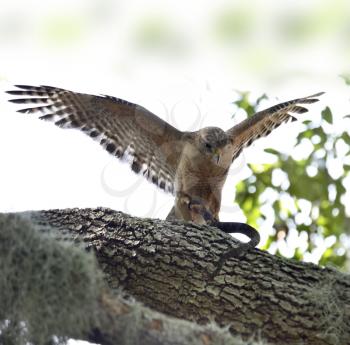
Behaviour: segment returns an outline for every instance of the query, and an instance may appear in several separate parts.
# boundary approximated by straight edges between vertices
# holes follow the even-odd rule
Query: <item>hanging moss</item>
[[[0,344],[6,344],[21,345],[30,342],[36,345],[47,344],[55,335],[55,343],[65,343],[66,339],[62,335],[78,338],[90,329],[91,325],[96,326],[99,317],[97,305],[98,298],[102,285],[102,277],[96,266],[93,255],[85,252],[80,248],[66,242],[60,242],[45,234],[40,233],[25,220],[15,215],[0,215],[0,339]]]

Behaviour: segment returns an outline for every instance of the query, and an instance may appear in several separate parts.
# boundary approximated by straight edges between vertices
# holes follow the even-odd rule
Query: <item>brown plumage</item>
[[[9,94],[22,97],[9,100],[14,103],[31,105],[32,106],[18,111],[24,113],[40,113],[40,119],[52,121],[61,128],[75,128],[79,129],[101,144],[109,153],[118,158],[123,158],[129,162],[133,171],[141,173],[149,180],[160,188],[175,195],[175,205],[168,217],[205,223],[205,219],[199,214],[188,208],[192,200],[198,200],[213,216],[217,221],[220,208],[222,189],[231,163],[241,152],[243,148],[248,146],[257,138],[268,135],[272,130],[288,120],[296,120],[292,113],[302,114],[309,110],[299,105],[314,103],[322,93],[282,103],[257,113],[250,118],[243,121],[225,132],[217,127],[204,128],[194,132],[181,132],[141,106],[110,96],[96,96],[48,86],[37,86],[17,85],[18,90],[8,91]]]

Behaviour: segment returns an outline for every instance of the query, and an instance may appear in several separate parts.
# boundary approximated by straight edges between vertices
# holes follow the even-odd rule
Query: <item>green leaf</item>
[[[270,148],[266,148],[265,150],[264,148],[264,151],[271,154],[278,155],[280,154],[280,152],[274,149]]]
[[[342,139],[349,145],[350,145],[350,136],[347,132],[343,132],[341,136]]]
[[[303,120],[305,121],[301,122],[307,126],[309,126],[310,123],[311,125],[312,121],[310,120]]]
[[[250,117],[255,113],[255,106],[250,103],[249,100],[249,92],[241,92],[240,94],[240,98],[236,101],[232,103],[238,106],[237,107],[242,109],[245,110],[249,118]]]
[[[329,107],[327,106],[322,112],[321,114],[323,119],[329,123],[332,124],[333,122],[333,118],[332,113]]]
[[[258,106],[261,102],[263,100],[269,99],[268,98],[266,94],[264,94],[258,98],[256,102],[256,106]]]
[[[340,76],[344,81],[346,85],[350,85],[350,75],[348,74],[342,74],[344,75],[340,75]]]
[[[251,103],[249,102],[249,98],[250,92],[239,92],[239,94],[240,98],[232,103],[238,107],[238,108],[242,109],[246,112],[248,117],[252,116],[256,113],[256,109],[262,100],[268,99],[268,98],[265,93],[262,96],[258,97],[255,103]]]

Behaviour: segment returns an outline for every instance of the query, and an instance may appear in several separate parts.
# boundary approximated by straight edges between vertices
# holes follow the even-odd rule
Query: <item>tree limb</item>
[[[242,345],[247,344],[239,337],[233,337],[226,328],[220,328],[213,323],[205,326],[167,316],[146,307],[119,291],[113,293],[102,281],[102,274],[98,269],[93,255],[68,242],[57,241],[50,233],[50,227],[46,227],[46,234],[40,234],[34,226],[18,215],[0,215],[0,344],[11,345],[36,344],[34,345],[65,344],[68,338],[87,340],[104,345],[161,345],[200,345],[219,344]],[[55,335],[55,342],[51,341]]]
[[[157,311],[183,319],[203,323],[214,320],[220,325],[229,326],[232,333],[247,338],[263,339],[273,344],[350,344],[350,280],[348,276],[331,269],[285,259],[254,249],[240,259],[229,258],[217,276],[211,278],[221,254],[238,243],[231,236],[211,227],[148,219],[135,218],[108,209],[74,209],[42,211],[27,213],[27,217],[44,231],[50,226],[54,228],[57,237],[77,241],[84,244],[86,249],[93,250],[109,285],[113,290],[121,287],[139,301]]]

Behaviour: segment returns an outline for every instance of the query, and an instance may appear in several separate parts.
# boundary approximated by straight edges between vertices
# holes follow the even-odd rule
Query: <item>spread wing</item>
[[[261,137],[266,136],[271,133],[272,130],[278,127],[283,123],[289,121],[296,121],[297,119],[291,114],[295,113],[300,114],[307,112],[309,110],[299,104],[310,104],[318,101],[317,97],[322,95],[323,92],[306,97],[296,99],[279,104],[272,107],[256,113],[252,117],[248,118],[230,129],[226,132],[231,140],[233,145],[232,160],[238,157],[244,147],[248,146],[255,140]]]
[[[69,91],[64,89],[46,86],[39,86],[15,85],[19,89],[12,91],[7,91],[9,94],[22,97],[9,100],[11,102],[21,104],[31,104],[31,107],[17,111],[30,114],[35,113],[40,114],[40,119],[52,121],[58,126],[64,128],[75,128],[79,129],[97,141],[112,155],[125,160],[129,162],[133,171],[137,173],[141,173],[154,184],[166,191],[173,193],[175,176],[178,161],[183,147],[182,132],[173,127],[144,108],[130,102],[109,96],[97,96]]]

